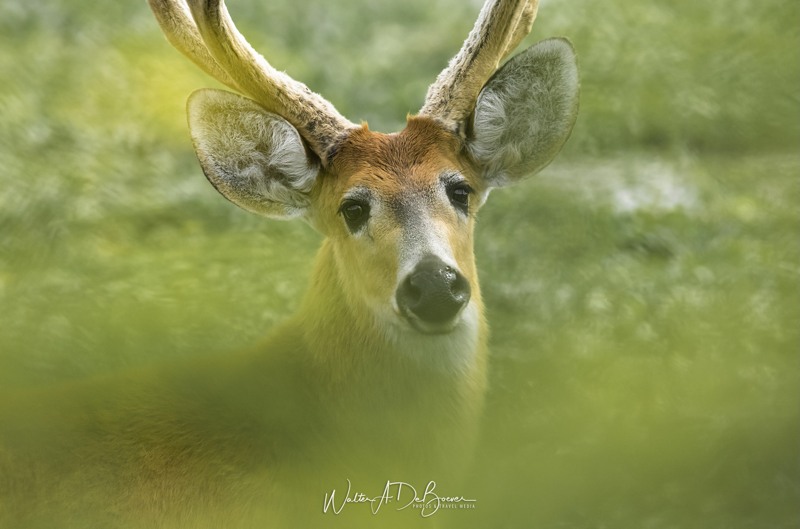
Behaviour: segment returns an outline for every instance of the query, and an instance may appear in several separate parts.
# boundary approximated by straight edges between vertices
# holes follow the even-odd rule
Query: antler
[[[451,129],[458,130],[461,123],[472,113],[481,89],[498,67],[500,62],[515,48],[530,31],[538,8],[538,0],[487,0],[472,30],[458,53],[428,89],[426,100],[419,114],[434,117]]]
[[[331,103],[312,91],[305,85],[278,71],[253,49],[233,24],[223,0],[148,0],[151,7],[165,35],[174,46],[207,73],[229,87],[253,98],[268,110],[281,116],[295,126],[314,152],[326,163],[330,153],[347,130],[357,126],[338,113]]]

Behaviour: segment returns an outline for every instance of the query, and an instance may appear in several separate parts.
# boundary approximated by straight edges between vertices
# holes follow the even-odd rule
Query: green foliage
[[[697,151],[772,151],[795,147],[800,143],[800,99],[796,88],[800,85],[800,4],[786,0],[736,1],[713,0],[698,2],[690,0],[670,2],[615,0],[600,3],[580,0],[546,5],[551,11],[566,11],[563,15],[548,18],[546,9],[541,10],[540,34],[563,33],[573,38],[580,55],[584,84],[581,128],[572,149],[605,151],[620,147],[687,148]]]
[[[476,252],[493,330],[492,389],[478,474],[471,487],[480,503],[466,525],[522,527],[796,527],[800,468],[797,445],[799,417],[800,226],[797,147],[800,139],[800,3],[785,0],[567,1],[543,1],[530,43],[555,34],[572,38],[582,63],[582,103],[578,124],[563,154],[540,178],[492,195],[480,218]],[[29,386],[250,344],[298,305],[318,239],[305,225],[264,221],[233,208],[207,185],[192,154],[182,106],[192,89],[214,85],[165,42],[144,2],[4,2],[0,11],[0,388]],[[275,64],[327,96],[351,120],[365,119],[377,130],[397,130],[421,106],[426,88],[461,43],[479,8],[479,0],[305,0],[301,2],[228,0],[241,31]]]
[[[793,527],[797,521],[800,421],[800,326],[800,258],[798,201],[800,161],[795,157],[710,158],[700,161],[630,156],[560,165],[543,178],[527,184],[525,190],[494,193],[482,216],[478,255],[493,331],[493,385],[475,482],[485,507],[476,526],[490,526],[493,519],[509,520],[508,527],[657,527],[706,528]],[[504,482],[497,488],[489,475]]]

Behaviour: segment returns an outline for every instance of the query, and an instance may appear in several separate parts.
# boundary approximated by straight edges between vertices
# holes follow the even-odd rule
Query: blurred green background
[[[455,518],[454,526],[565,528],[800,528],[800,3],[793,0],[607,0],[543,1],[530,42],[558,34],[573,39],[583,72],[581,114],[570,142],[553,166],[517,188],[495,192],[480,215],[476,251],[492,329],[492,382],[481,449],[464,495],[478,498],[477,508]],[[191,149],[183,109],[188,93],[213,83],[165,42],[145,2],[33,1],[0,3],[0,388],[27,387],[248,345],[297,306],[320,238],[305,225],[262,220],[230,205],[205,182]],[[353,121],[366,120],[375,130],[396,131],[421,106],[426,88],[460,45],[480,8],[480,0],[275,0],[230,0],[230,11],[243,33],[272,63],[321,92]]]

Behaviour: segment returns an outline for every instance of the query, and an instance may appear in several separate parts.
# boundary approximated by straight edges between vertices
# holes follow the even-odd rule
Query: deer
[[[247,351],[113,374],[0,398],[0,527],[209,528],[315,527],[343,522],[348,527],[380,522],[373,514],[343,518],[323,512],[323,494],[341,504],[349,486],[364,488],[390,480],[458,480],[475,442],[487,390],[488,328],[477,274],[473,238],[476,216],[492,189],[512,185],[542,170],[564,146],[576,121],[579,95],[578,65],[572,45],[564,38],[546,39],[507,59],[530,31],[539,7],[537,0],[487,0],[460,50],[429,87],[424,104],[400,132],[382,133],[348,121],[324,98],[271,65],[251,47],[233,23],[223,0],[149,0],[149,4],[170,44],[230,90],[200,89],[187,102],[189,132],[203,173],[217,191],[240,208],[274,220],[301,219],[324,236],[301,308]],[[396,526],[411,527],[410,513]]]

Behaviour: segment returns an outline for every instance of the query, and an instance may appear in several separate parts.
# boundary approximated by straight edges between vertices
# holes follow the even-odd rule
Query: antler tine
[[[458,53],[428,89],[426,100],[419,114],[434,117],[449,128],[458,131],[464,121],[472,111],[483,86],[497,68],[501,60],[515,49],[524,37],[529,33],[538,8],[538,0],[487,0],[472,30]]]
[[[513,33],[511,35],[505,50],[500,60],[506,58],[509,54],[513,52],[526,36],[530,33],[538,11],[538,0],[528,0],[524,7]]]
[[[211,76],[234,90],[241,91],[235,81],[224,71],[210,54],[189,11],[187,6],[183,1],[165,0],[147,0],[162,30],[170,43],[204,71]]]
[[[346,131],[357,126],[338,113],[331,103],[287,75],[274,69],[264,58],[253,49],[233,24],[223,0],[187,0],[195,22],[210,54],[229,75],[244,93],[254,98],[268,110],[279,114],[296,127],[312,149],[320,158],[323,164],[327,163],[330,153]]]

